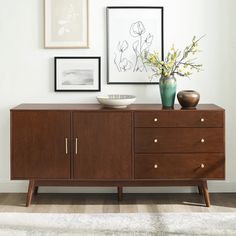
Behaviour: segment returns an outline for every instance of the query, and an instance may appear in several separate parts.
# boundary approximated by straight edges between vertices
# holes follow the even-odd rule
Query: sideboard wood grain
[[[21,104],[11,110],[11,180],[29,180],[29,187],[26,204],[30,205],[33,197],[33,193],[38,191],[39,186],[117,186],[118,200],[122,199],[123,186],[197,186],[204,195],[206,206],[210,206],[210,201],[207,184],[207,180],[224,180],[225,176],[225,113],[224,109],[213,104],[199,104],[196,109],[186,110],[177,105],[172,109],[162,109],[161,104],[134,104],[125,109],[116,109],[106,108],[97,104]]]

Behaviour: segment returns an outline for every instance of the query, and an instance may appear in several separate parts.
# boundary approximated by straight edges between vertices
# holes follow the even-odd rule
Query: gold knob
[[[154,118],[154,122],[157,122],[159,120],[156,118]]]
[[[204,143],[205,141],[205,139],[201,139],[201,143]]]
[[[156,165],[155,163],[154,168],[157,169],[158,167],[157,163]]]
[[[154,139],[154,143],[157,143],[158,141],[158,139]]]
[[[205,165],[202,163],[200,167],[203,169],[204,167],[205,169]]]
[[[204,118],[201,118],[201,122],[204,122],[205,121]]]

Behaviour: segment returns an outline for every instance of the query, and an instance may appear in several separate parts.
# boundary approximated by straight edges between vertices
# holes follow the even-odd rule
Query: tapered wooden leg
[[[198,191],[199,195],[202,195],[203,194],[202,187],[200,186],[198,186]]]
[[[38,186],[35,186],[34,189],[34,195],[37,195],[38,193]]]
[[[208,190],[207,181],[204,181],[203,184],[202,189],[206,205],[206,207],[210,207],[210,199]]]
[[[29,181],[28,190],[26,203],[26,207],[30,206],[32,200],[32,196],[34,191],[34,180],[31,180]]]
[[[117,188],[118,200],[119,201],[121,201],[123,196],[123,187],[122,186],[118,186]]]

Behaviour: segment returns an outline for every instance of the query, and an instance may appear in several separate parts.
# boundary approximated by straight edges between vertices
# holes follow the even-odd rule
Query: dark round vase
[[[193,90],[185,90],[178,92],[177,97],[179,102],[182,107],[188,109],[192,109],[196,107],[200,99],[200,94],[197,92]]]

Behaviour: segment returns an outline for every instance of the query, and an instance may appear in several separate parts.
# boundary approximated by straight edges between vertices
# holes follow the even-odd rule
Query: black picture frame
[[[54,88],[55,92],[96,92],[101,91],[101,57],[97,56],[92,56],[94,57],[54,57]],[[82,79],[77,77],[84,77],[83,80],[84,81],[88,83],[87,88],[81,89],[84,86],[86,86],[86,84],[72,84],[67,81],[64,81],[64,85],[60,84],[59,86],[59,80],[63,79],[58,77],[62,76],[61,70],[59,62],[61,61],[62,65],[64,60],[71,60],[71,62],[75,60],[88,60],[93,61],[93,59],[96,65],[95,70],[97,70],[93,73],[97,73],[96,78],[93,78],[92,79],[95,80],[97,86],[94,86],[94,88],[91,88],[91,76],[92,73],[91,68],[84,69],[85,65],[82,66],[82,69],[78,68],[77,69],[75,65],[73,68],[71,63],[71,67],[73,69],[68,69],[68,64],[65,66],[67,66],[67,70],[66,74],[74,76],[75,77],[70,80],[80,80]],[[75,89],[72,89],[74,85]],[[65,72],[62,74],[65,75]],[[93,67],[94,69],[94,64]],[[70,70],[72,71],[67,71]]]
[[[161,57],[163,61],[164,59],[164,7],[160,6],[110,6],[106,8],[106,31],[107,49],[107,84],[147,84],[145,85],[152,84],[159,84],[159,82],[115,82],[110,81],[110,58],[109,54],[110,52],[109,45],[109,41],[110,35],[109,37],[110,32],[109,27],[109,13],[111,10],[120,9],[157,9],[161,11],[161,20],[160,24],[161,30],[161,39],[160,37],[161,45]]]

